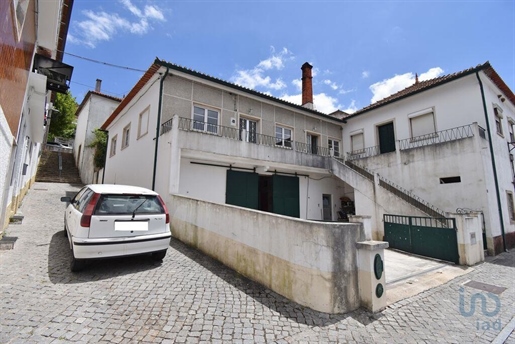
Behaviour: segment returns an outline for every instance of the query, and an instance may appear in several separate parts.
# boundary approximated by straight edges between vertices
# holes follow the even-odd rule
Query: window
[[[363,133],[359,133],[351,136],[351,147],[352,153],[358,153],[363,152],[364,148],[364,137]]]
[[[502,120],[503,116],[502,113],[502,109],[495,105],[494,104],[494,109],[495,119],[497,134],[501,136],[505,136],[503,135],[502,124]]]
[[[110,152],[110,156],[114,156],[116,153],[117,137],[117,135],[115,135],[111,140]]]
[[[147,107],[143,112],[139,114],[138,127],[138,139],[148,133],[149,111],[149,108]]]
[[[410,119],[411,138],[423,138],[421,137],[436,133],[435,126],[434,118],[434,114],[432,111],[420,115],[419,113],[412,115]]]
[[[508,122],[509,138],[509,142],[514,143],[515,143],[514,129],[513,126],[515,125],[515,121],[512,118],[508,118]]]
[[[507,198],[508,210],[510,218],[511,221],[515,221],[515,211],[514,206],[513,195],[512,193],[508,191],[507,194]]]
[[[130,123],[123,129],[122,144],[121,148],[123,149],[129,146],[130,134],[130,128],[131,124]]]
[[[440,184],[458,183],[462,182],[461,181],[461,177],[459,176],[452,176],[454,177],[450,177],[440,178]]]
[[[215,110],[209,109],[199,106],[194,106],[193,113],[193,129],[214,134],[217,134],[218,132],[219,112]]]
[[[328,141],[328,147],[331,153],[332,153],[331,155],[335,157],[340,157],[340,142],[329,138]]]
[[[291,129],[279,126],[276,126],[276,145],[279,146],[291,148],[292,146],[292,131]]]
[[[240,135],[239,139],[243,141],[255,143],[257,142],[257,121],[252,120],[240,117],[239,123],[240,125]]]

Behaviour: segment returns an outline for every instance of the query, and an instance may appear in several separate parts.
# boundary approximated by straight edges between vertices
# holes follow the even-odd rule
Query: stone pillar
[[[460,257],[459,262],[460,265],[464,265],[471,266],[483,261],[484,261],[483,236],[482,233],[482,221],[481,214],[477,212],[468,212],[470,213],[463,214],[451,213],[449,216],[455,218],[456,222],[457,232],[458,252]]]
[[[364,241],[356,243],[357,251],[358,279],[359,293],[361,306],[374,313],[382,310],[387,306],[386,299],[386,291],[384,265],[384,249],[388,248],[388,243],[381,241]]]
[[[180,165],[181,159],[181,150],[179,146],[179,142],[178,138],[179,134],[179,116],[175,114],[172,121],[171,138],[171,148],[170,169],[169,192],[171,194],[177,194],[179,191]]]
[[[372,217],[367,215],[348,215],[349,221],[349,222],[354,223],[362,223],[365,237],[361,240],[370,241],[368,240],[373,240],[372,235]]]

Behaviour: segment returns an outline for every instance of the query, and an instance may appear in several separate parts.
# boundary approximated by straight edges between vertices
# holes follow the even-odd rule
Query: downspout
[[[104,160],[104,165],[102,177],[102,184],[104,184],[105,178],[105,172],[107,165],[107,157],[108,153],[107,148],[109,144],[109,131],[107,130],[98,129],[106,133],[106,150]]]
[[[169,73],[169,67],[167,67],[165,72],[160,81],[159,99],[158,104],[158,110],[156,128],[155,145],[154,162],[153,167],[152,188],[155,192],[155,184],[157,164],[158,148],[160,130],[160,126],[162,107],[163,86],[165,78]]]
[[[503,249],[506,253],[507,250],[506,245],[506,241],[504,225],[501,202],[499,191],[499,186],[495,158],[492,142],[490,127],[485,96],[484,92],[483,85],[478,72],[476,70],[476,76],[478,80],[480,87],[483,105],[483,107],[486,123],[488,135],[490,152],[492,158],[491,159],[494,177],[496,191],[498,210],[500,219],[502,239],[503,239]],[[494,255],[495,253],[495,246],[494,248]]]

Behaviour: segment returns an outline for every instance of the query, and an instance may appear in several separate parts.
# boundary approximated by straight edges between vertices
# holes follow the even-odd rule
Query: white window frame
[[[498,106],[500,105],[494,104],[493,107],[494,113],[495,119],[494,117],[496,127],[496,131],[498,135],[504,138],[503,127],[502,123],[503,115],[503,111],[501,107]]]
[[[514,222],[515,220],[515,206],[514,204],[513,193],[509,191],[506,191],[507,199],[507,204],[509,217],[511,222]]]
[[[117,136],[119,135],[114,135],[111,139],[110,153],[110,157],[112,157],[116,155],[116,154]]]
[[[221,111],[215,108],[210,107],[198,104],[193,104],[192,111],[192,129],[196,131],[204,132],[210,134],[218,135],[218,128],[220,125],[221,119],[220,115]],[[216,120],[216,124],[208,122],[213,118],[209,118],[210,112],[216,112],[217,117]],[[195,112],[195,108],[203,110],[203,120],[195,119],[195,116],[201,115]]]
[[[275,127],[275,146],[291,149],[293,146],[293,128],[280,124],[276,124]],[[286,135],[285,134],[286,129],[290,131],[290,140],[285,139]],[[278,135],[278,129],[281,129],[281,135],[279,138]],[[289,142],[289,144],[286,143]]]
[[[122,143],[121,148],[122,150],[128,147],[130,142],[130,135],[131,123],[130,123],[124,127],[123,130],[122,139]]]
[[[515,143],[515,136],[514,129],[515,121],[513,118],[509,117],[508,118],[508,122],[509,142],[514,143]]]
[[[341,148],[340,150],[341,145],[341,141],[336,139],[330,138],[329,136],[328,141],[328,146],[330,153],[330,155],[336,157],[340,157],[341,153]],[[338,148],[336,151],[334,148],[334,143],[337,143]]]
[[[139,114],[138,121],[138,134],[137,139],[139,139],[144,136],[148,133],[148,128],[150,112],[150,106],[149,106]]]
[[[436,128],[435,113],[434,108],[429,108],[427,109],[421,110],[414,113],[409,114],[408,116],[410,128],[410,133],[411,141],[422,140],[436,136]],[[431,124],[424,123],[429,129],[424,128],[421,133],[419,133],[420,129],[414,130],[414,125],[424,117],[428,117],[426,116],[431,116]]]
[[[258,118],[252,117],[245,115],[240,115],[239,118],[238,122],[239,130],[239,139],[242,141],[246,142],[257,143],[258,139],[259,127],[260,122]],[[253,136],[251,135],[250,126],[250,122],[254,122],[256,124],[255,133],[255,141],[252,141]],[[242,128],[241,125],[242,119],[246,124],[245,128]]]

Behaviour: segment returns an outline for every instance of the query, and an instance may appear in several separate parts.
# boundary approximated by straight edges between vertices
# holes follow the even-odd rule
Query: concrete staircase
[[[44,150],[41,157],[36,176],[36,181],[41,182],[65,183],[82,185],[83,184],[80,178],[79,172],[75,164],[73,153],[57,151]]]

